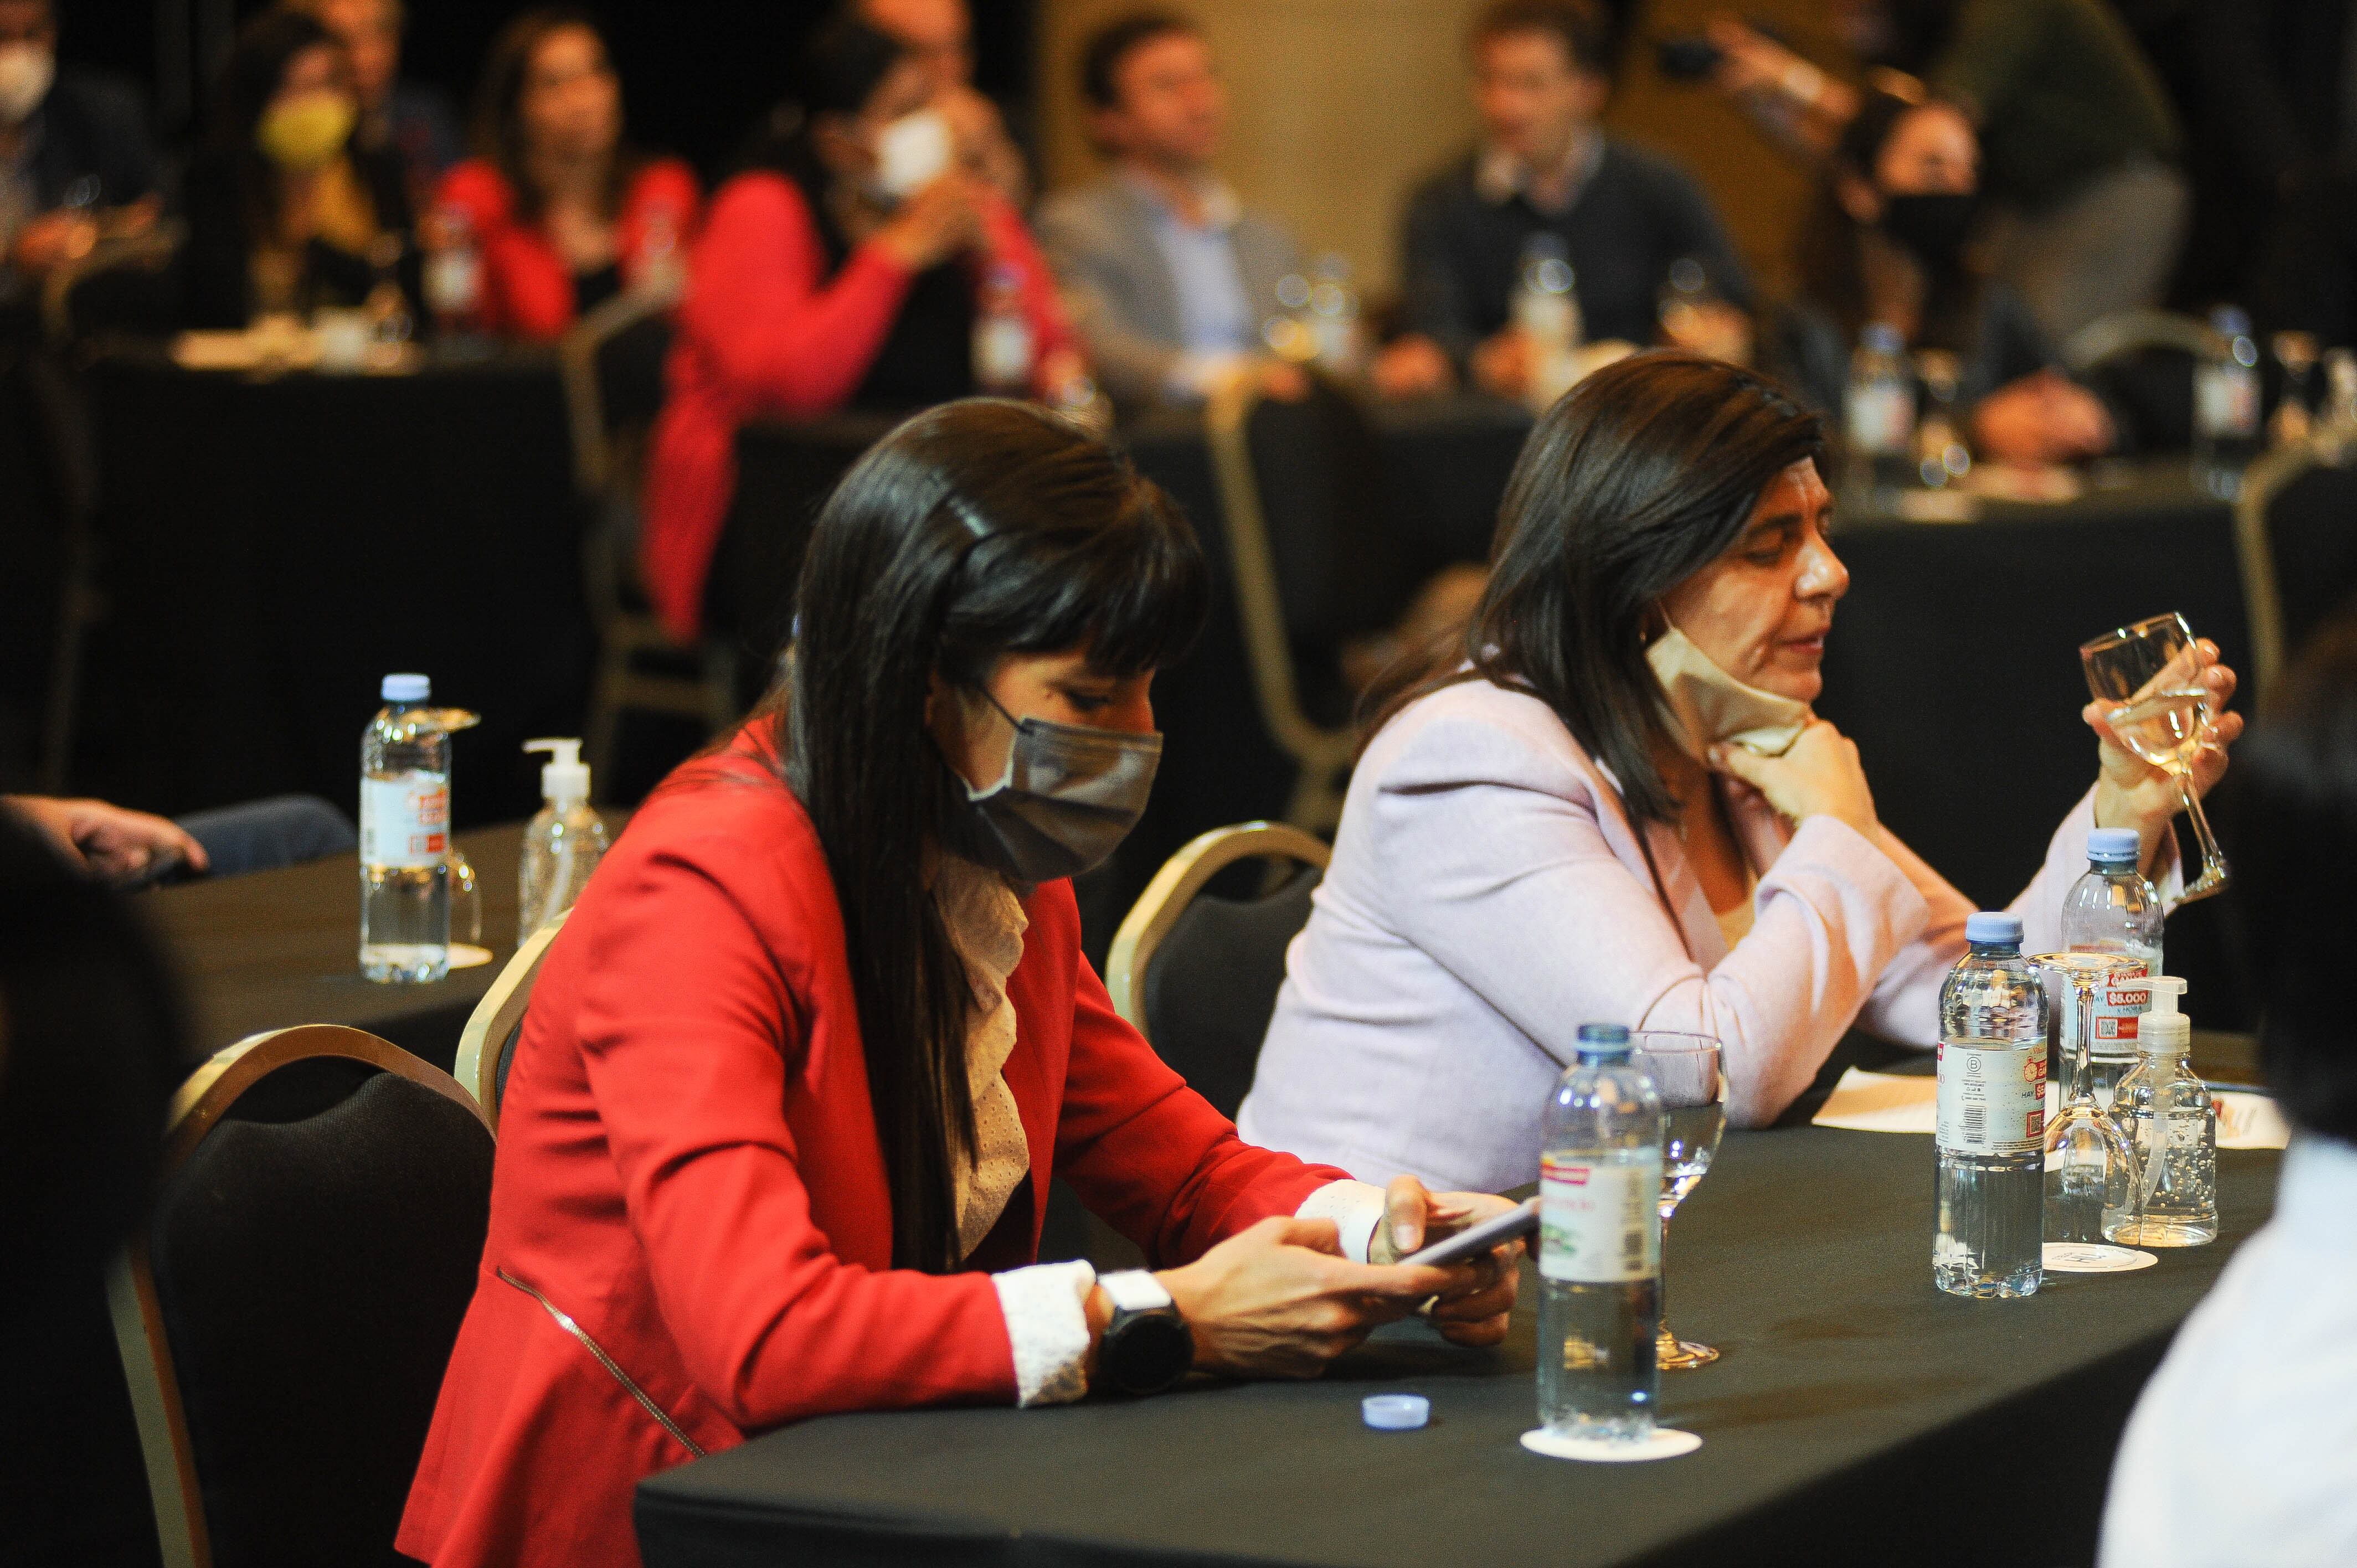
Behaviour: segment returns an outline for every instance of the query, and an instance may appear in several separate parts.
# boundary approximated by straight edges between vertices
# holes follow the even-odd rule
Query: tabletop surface
[[[1314,1383],[1196,1383],[1157,1400],[1025,1411],[981,1409],[842,1416],[807,1422],[651,1479],[640,1488],[640,1525],[651,1563],[794,1560],[797,1549],[921,1536],[942,1545],[1020,1539],[1041,1560],[1198,1561],[1405,1566],[1463,1560],[1471,1541],[1502,1561],[1534,1550],[1557,1564],[1626,1563],[1728,1523],[2136,1348],[2153,1354],[2270,1208],[2276,1155],[2227,1152],[2219,1157],[2222,1238],[2208,1248],[2160,1252],[2156,1267],[2112,1276],[2054,1276],[2029,1300],[1980,1304],[1941,1295],[1930,1284],[1933,1155],[1929,1138],[1809,1129],[1728,1135],[1716,1168],[1675,1219],[1668,1241],[1668,1317],[1679,1332],[1726,1352],[1714,1367],[1662,1375],[1663,1418],[1706,1439],[1691,1457],[1635,1466],[1583,1466],[1532,1456],[1515,1440],[1534,1424],[1534,1299],[1528,1273],[1508,1345],[1470,1352],[1411,1334],[1369,1345]],[[1360,1423],[1360,1397],[1388,1389],[1428,1394],[1434,1422],[1418,1434],[1375,1434]],[[720,1520],[748,1553],[661,1552],[666,1526]],[[2016,1428],[2032,1449],[2052,1436]]]
[[[358,966],[359,888],[357,855],[339,855],[284,869],[159,888],[142,903],[178,971],[188,1004],[190,1051],[200,1058],[255,1032],[305,1024],[333,1023],[367,1029],[447,1069],[464,1021],[514,950],[522,822],[458,833],[457,841],[476,872],[483,908],[482,935],[493,961],[425,984],[374,984],[361,979]]]

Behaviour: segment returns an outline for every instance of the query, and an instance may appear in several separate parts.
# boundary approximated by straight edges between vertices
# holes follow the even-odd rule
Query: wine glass
[[[2182,890],[2178,907],[2213,895],[2226,887],[2230,874],[2189,775],[2192,759],[2208,738],[2211,723],[2210,702],[2193,632],[2181,614],[2167,614],[2142,620],[2083,644],[2080,652],[2088,684],[2115,736],[2136,755],[2175,779],[2201,852],[2201,874]]]
[[[2072,1039],[2060,1042],[2072,1053],[2058,1111],[2045,1135],[2046,1165],[2043,1230],[2046,1241],[2104,1248],[2103,1218],[2106,1209],[2119,1207],[2131,1178],[2133,1160],[2129,1146],[2097,1095],[2092,1059],[2096,990],[2122,980],[2142,980],[2147,967],[2142,960],[2098,952],[2060,952],[2037,955],[2030,961],[2072,991]]]
[[[1669,1220],[1681,1201],[1708,1171],[1724,1130],[1724,1084],[1719,1041],[1708,1036],[1671,1031],[1640,1030],[1631,1032],[1631,1058],[1657,1085],[1663,1109],[1663,1180],[1658,1206],[1663,1225],[1663,1307],[1656,1345],[1657,1367],[1689,1369],[1716,1360],[1721,1352],[1712,1347],[1676,1339],[1666,1321],[1666,1240]]]

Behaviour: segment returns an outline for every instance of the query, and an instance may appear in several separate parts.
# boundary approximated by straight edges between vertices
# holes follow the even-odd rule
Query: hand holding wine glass
[[[2175,812],[2187,811],[2201,852],[2201,872],[2185,886],[2180,903],[2207,897],[2224,887],[2229,873],[2199,800],[2225,772],[2227,747],[2243,733],[2242,716],[2222,711],[2236,688],[2235,673],[2220,661],[2216,644],[2195,638],[2181,615],[2150,618],[2082,645],[2082,660],[2093,697],[2083,716],[2098,736],[2100,766],[2094,818],[2098,826],[2134,827],[2142,837],[2147,865]]]

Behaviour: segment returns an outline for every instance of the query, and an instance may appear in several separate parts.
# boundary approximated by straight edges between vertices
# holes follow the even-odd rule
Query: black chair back
[[[163,1326],[211,1559],[218,1565],[404,1564],[392,1544],[456,1335],[475,1286],[489,1213],[492,1137],[454,1083],[341,1056],[306,1056],[270,1069],[240,1092],[167,1178],[145,1239],[156,1313]]]
[[[1273,890],[1255,897],[1227,897],[1207,890],[1189,901],[1148,961],[1141,990],[1147,1033],[1157,1053],[1213,1106],[1232,1120],[1252,1083],[1258,1056],[1285,976],[1286,948],[1307,923],[1322,869],[1301,865]],[[1247,862],[1230,868],[1222,878],[1259,878],[1267,871],[1263,863]]]

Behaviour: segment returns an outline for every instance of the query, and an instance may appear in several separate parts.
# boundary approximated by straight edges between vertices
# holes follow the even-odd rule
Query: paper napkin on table
[[[1876,1073],[1852,1068],[1847,1069],[1812,1123],[1815,1125],[1858,1131],[1932,1134],[1935,1130],[1936,1081],[1932,1077]],[[2229,1090],[2213,1093],[2218,1113],[2218,1147],[2231,1149],[2279,1149],[2287,1146],[2290,1131],[2271,1096]],[[2050,1117],[2058,1106],[2059,1089],[2048,1084],[2048,1112]]]

